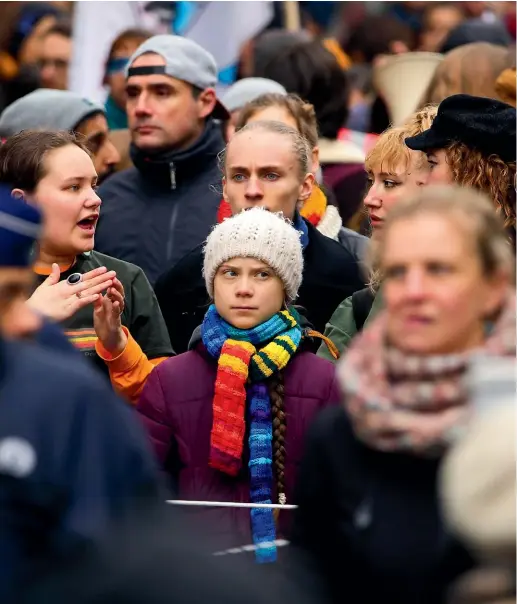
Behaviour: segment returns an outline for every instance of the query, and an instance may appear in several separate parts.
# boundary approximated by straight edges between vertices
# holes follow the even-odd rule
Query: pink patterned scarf
[[[355,339],[347,354],[338,366],[338,375],[345,398],[345,406],[352,420],[356,434],[362,440],[374,448],[386,451],[410,451],[416,454],[427,455],[440,454],[461,430],[468,418],[467,393],[463,378],[470,358],[475,353],[503,356],[516,356],[516,296],[511,292],[500,315],[481,349],[464,354],[437,356],[418,356],[406,354],[388,345],[386,341],[386,314],[382,313],[376,320]]]

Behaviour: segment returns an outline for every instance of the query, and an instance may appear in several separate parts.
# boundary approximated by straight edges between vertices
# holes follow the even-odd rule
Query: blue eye
[[[260,279],[263,280],[269,279],[268,278],[270,277],[270,273],[266,271],[259,271],[256,276]]]
[[[236,272],[230,269],[226,269],[223,271],[223,275],[231,278],[236,276]]]
[[[270,181],[274,181],[278,179],[279,177],[279,175],[275,173],[267,173],[265,176],[266,180]]]
[[[236,174],[232,176],[232,180],[236,182],[242,182],[245,178],[246,177],[242,174]]]

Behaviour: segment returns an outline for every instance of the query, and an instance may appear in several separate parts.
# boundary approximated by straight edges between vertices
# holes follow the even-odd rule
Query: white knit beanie
[[[286,222],[282,214],[272,213],[263,208],[254,208],[239,213],[217,225],[207,238],[204,250],[204,265],[203,272],[208,293],[213,299],[215,274],[221,265],[231,259],[241,257],[251,257],[262,261],[272,268],[283,282],[289,303],[295,300],[302,281],[303,263],[302,247],[299,232]]]

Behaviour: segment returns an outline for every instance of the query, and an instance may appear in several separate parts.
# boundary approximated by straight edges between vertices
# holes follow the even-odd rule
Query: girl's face
[[[389,211],[400,199],[415,192],[419,186],[426,184],[428,173],[428,168],[422,160],[421,152],[411,152],[409,165],[400,164],[391,174],[376,168],[368,172],[368,179],[370,187],[364,201],[370,219],[374,234],[381,230],[385,219]]]
[[[445,150],[440,150],[432,151],[427,153],[427,159],[429,167],[429,175],[427,184],[453,184],[454,181],[452,172],[450,166],[447,161]]]
[[[284,287],[282,282],[273,269],[263,262],[254,258],[242,258],[238,257],[230,260],[221,265],[216,272],[214,283],[214,303],[220,316],[230,324],[239,329],[250,329],[266,321],[281,310],[285,296]]]
[[[314,176],[310,173],[300,175],[300,163],[290,138],[277,133],[259,130],[252,130],[235,136],[227,147],[225,163],[225,175],[223,179],[223,198],[230,204],[233,214],[250,207],[264,207],[273,212],[282,212],[287,218],[292,219],[298,202],[304,202],[311,195]]]
[[[48,152],[44,160],[45,175],[40,181],[31,200],[41,208],[44,218],[42,246],[47,253],[61,256],[76,255],[93,249],[96,225],[98,220],[101,202],[95,191],[97,180],[97,173],[88,154],[75,145],[68,145],[61,148]]]
[[[388,338],[394,346],[407,352],[422,355],[461,353],[482,344],[484,337],[485,320],[502,305],[508,283],[505,276],[487,277],[483,271],[473,233],[469,225],[463,224],[460,217],[427,213],[396,221],[384,234],[381,268],[383,275],[383,291],[388,317]]]

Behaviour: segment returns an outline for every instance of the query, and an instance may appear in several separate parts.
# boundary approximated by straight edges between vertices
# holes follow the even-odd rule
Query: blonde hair
[[[375,146],[365,158],[365,169],[369,172],[375,169],[384,172],[394,174],[402,164],[406,170],[411,162],[412,153],[419,153],[418,169],[422,167],[427,163],[427,158],[425,153],[411,151],[405,144],[405,139],[422,133],[430,128],[437,113],[437,105],[427,105],[412,115],[403,126],[390,128],[381,134]],[[381,274],[375,263],[367,263],[370,275],[368,286],[374,294],[380,286]],[[376,248],[376,242],[370,241],[370,248]],[[372,260],[376,254],[371,254]]]
[[[246,104],[241,111],[236,126],[237,131],[245,127],[250,119],[262,110],[272,107],[277,107],[283,109],[295,120],[298,130],[302,136],[306,138],[313,149],[318,145],[318,131],[316,114],[313,105],[303,100],[297,95],[292,93],[285,95],[274,93],[267,93]]]
[[[408,167],[413,153],[405,144],[405,139],[422,133],[430,128],[437,112],[437,105],[428,105],[412,115],[405,124],[399,127],[392,127],[382,133],[373,149],[369,153],[366,157],[365,162],[365,167],[367,171],[372,171],[377,168],[381,171],[388,173],[395,173],[398,167],[402,165],[406,168]],[[427,160],[425,154],[421,153],[420,159],[422,163]]]
[[[485,276],[491,277],[502,271],[510,276],[514,276],[514,255],[501,218],[493,210],[493,206],[487,196],[471,188],[449,185],[445,186],[431,186],[423,188],[415,195],[397,203],[388,215],[384,224],[382,240],[370,250],[374,257],[371,261],[377,266],[382,267],[382,259],[385,249],[386,234],[393,225],[401,221],[425,214],[436,214],[443,217],[455,216],[460,219],[457,224],[466,225],[465,232],[472,240]]]
[[[303,179],[307,173],[311,172],[312,151],[307,140],[295,129],[283,123],[274,121],[258,121],[249,123],[235,133],[231,140],[226,146],[225,150],[219,154],[219,162],[223,175],[226,171],[226,158],[227,150],[235,139],[244,134],[254,131],[259,131],[277,134],[290,139],[293,152],[296,157],[298,162],[300,179]]]

